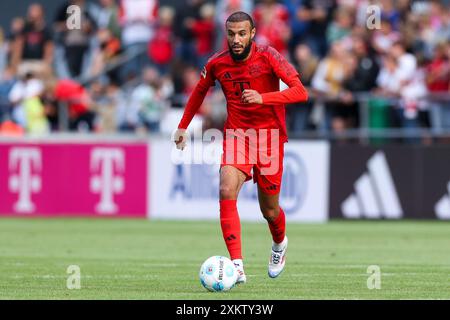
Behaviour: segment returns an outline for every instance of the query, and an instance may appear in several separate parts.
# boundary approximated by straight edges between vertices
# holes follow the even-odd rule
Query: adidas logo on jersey
[[[226,79],[232,79],[231,74],[228,72],[225,73],[223,78]]]
[[[403,212],[387,161],[385,155],[382,151],[378,151],[370,158],[367,164],[368,172],[364,173],[354,184],[355,192],[348,197],[341,205],[341,210],[345,218],[368,218],[372,219],[381,218],[398,219],[403,216]]]
[[[447,194],[444,195],[435,205],[435,212],[436,216],[440,219],[450,219],[450,181],[447,186]]]

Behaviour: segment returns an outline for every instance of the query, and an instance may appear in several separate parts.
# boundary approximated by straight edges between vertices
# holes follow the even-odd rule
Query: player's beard
[[[229,48],[230,54],[233,60],[237,61],[241,61],[246,59],[251,51],[252,41],[250,40],[249,42],[244,48],[243,52],[239,54],[234,53],[230,44],[228,44]]]

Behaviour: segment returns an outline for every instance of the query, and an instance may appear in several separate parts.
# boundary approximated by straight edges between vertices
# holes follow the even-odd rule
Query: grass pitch
[[[198,279],[200,264],[211,255],[228,255],[221,235],[219,222],[193,222],[102,219],[21,219],[1,218],[0,223],[0,299],[368,299],[450,299],[450,224],[446,222],[359,222],[338,221],[322,225],[288,224],[289,245],[286,269],[278,279],[271,279],[266,275],[271,241],[267,224],[242,223],[244,260],[248,283],[225,293],[210,293],[203,288]],[[81,290],[69,290],[66,286],[68,265],[79,265],[81,272]],[[372,264],[381,268],[381,288],[369,290],[367,286],[367,269]]]

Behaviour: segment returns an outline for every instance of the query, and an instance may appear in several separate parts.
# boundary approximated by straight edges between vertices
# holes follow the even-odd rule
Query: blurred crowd
[[[257,28],[256,43],[272,45],[294,64],[310,92],[310,100],[305,104],[288,106],[287,118],[289,131],[297,133],[307,130],[321,130],[337,133],[361,126],[361,105],[369,116],[367,125],[374,128],[388,127],[450,129],[450,4],[448,0],[421,1],[409,0],[261,0],[188,0],[169,5],[162,0],[71,0],[62,2],[58,12],[47,12],[38,0],[23,15],[12,20],[8,30],[0,30],[0,134],[42,134],[58,131],[158,133],[166,128],[174,129],[188,97],[200,76],[200,69],[212,54],[227,47],[224,35],[224,21],[234,11],[244,11],[252,14]],[[207,95],[194,123],[202,128],[221,128],[226,114],[226,102],[217,85]]]

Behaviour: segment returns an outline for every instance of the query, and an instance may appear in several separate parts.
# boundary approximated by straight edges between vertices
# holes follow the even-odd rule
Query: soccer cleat
[[[236,285],[246,283],[246,277],[243,266],[242,260],[235,259],[233,262],[235,266],[238,276],[236,281]]]
[[[269,260],[268,273],[269,277],[274,278],[275,278],[280,275],[283,270],[284,269],[286,256],[288,240],[286,236],[285,238],[281,244],[282,246],[281,250],[276,250],[274,249],[275,245],[275,243],[273,243],[271,251],[270,262]]]

